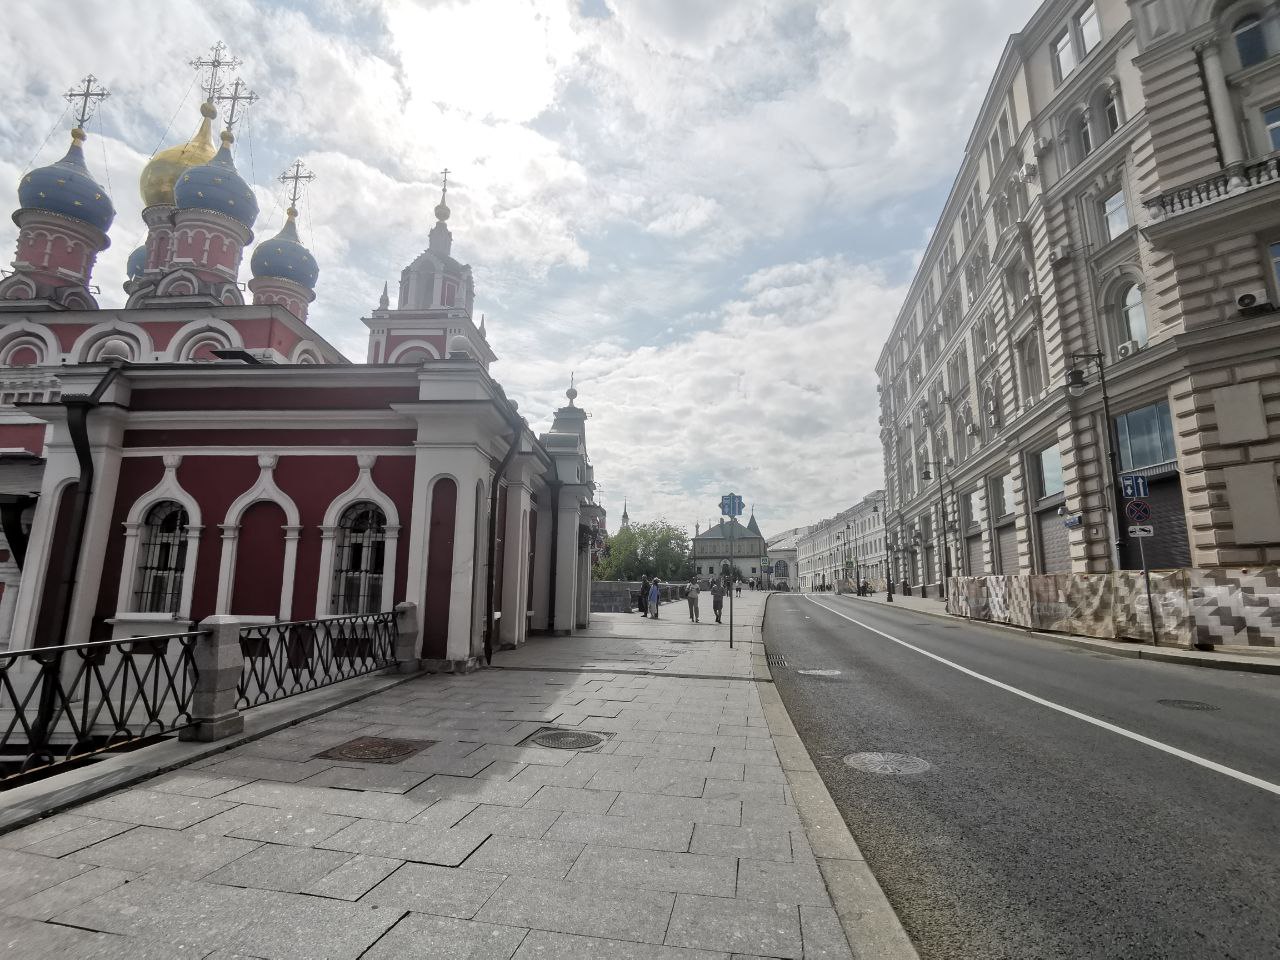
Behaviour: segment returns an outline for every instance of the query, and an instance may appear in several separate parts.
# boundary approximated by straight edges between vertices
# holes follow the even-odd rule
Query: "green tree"
[[[605,556],[596,564],[595,575],[596,580],[614,580],[633,581],[640,580],[644,575],[655,576],[668,581],[684,580],[692,576],[689,539],[687,529],[667,523],[664,519],[645,523],[633,523],[607,538]]]

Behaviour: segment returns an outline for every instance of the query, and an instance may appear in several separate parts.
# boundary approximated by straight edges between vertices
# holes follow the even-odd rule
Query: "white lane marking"
[[[968,675],[1030,701],[1169,754],[1280,796],[1280,785],[1262,779],[1097,718],[1038,696],[975,671],[880,630],[807,597],[815,605],[862,628]]]

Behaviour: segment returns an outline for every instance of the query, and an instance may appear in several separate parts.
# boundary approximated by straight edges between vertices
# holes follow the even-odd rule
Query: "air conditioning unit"
[[[1273,311],[1274,307],[1267,299],[1267,294],[1265,290],[1260,290],[1243,293],[1236,300],[1241,316],[1245,317],[1254,316]]]
[[[1117,349],[1117,358],[1121,360],[1126,359],[1137,353],[1140,349],[1139,343],[1135,340],[1130,340],[1121,343]]]
[[[1071,248],[1068,243],[1062,243],[1050,250],[1049,257],[1049,263],[1053,265],[1069,260],[1071,256]]]

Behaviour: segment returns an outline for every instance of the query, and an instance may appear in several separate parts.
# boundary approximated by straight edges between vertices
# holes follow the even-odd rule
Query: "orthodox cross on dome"
[[[75,112],[77,127],[82,129],[93,114],[100,103],[110,95],[108,91],[99,84],[96,77],[90,74],[81,81],[79,86],[71,88],[64,96]]]
[[[216,93],[212,98],[213,102],[229,104],[226,111],[225,127],[229,130],[240,119],[237,115],[242,104],[247,108],[259,99],[258,95],[248,88],[242,79],[237,77],[231,85],[229,93]]]
[[[206,95],[206,100],[212,102],[222,89],[221,73],[225,70],[234,69],[242,65],[242,61],[229,56],[225,43],[219,41],[210,48],[210,55],[207,59],[198,57],[190,61],[190,66],[206,73],[202,86]]]
[[[311,182],[316,179],[316,175],[304,166],[299,158],[292,166],[278,177],[279,182],[290,184],[290,208],[295,209],[301,190],[302,184]]]
[[[444,168],[441,173],[442,181],[442,192],[441,199],[434,211],[438,221],[443,222],[448,220],[450,211],[446,201],[447,195],[447,179],[450,172],[448,168]]]

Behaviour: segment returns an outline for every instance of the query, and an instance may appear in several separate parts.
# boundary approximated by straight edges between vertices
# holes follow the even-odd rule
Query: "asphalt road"
[[[1274,785],[1280,784],[1280,676],[1238,673],[1115,657],[978,626],[961,625],[852,598],[775,595],[768,602],[764,630],[767,651],[785,656],[787,665],[772,667],[775,682],[798,731],[871,867],[923,958],[1280,958],[1280,794],[1016,695],[873,632],[869,626],[1011,687]],[[843,758],[861,752],[896,753],[928,761],[924,772],[890,775],[852,769]],[[1161,704],[1160,700],[1199,701],[1219,709],[1193,710]],[[833,677],[803,675],[805,669],[841,671]]]

